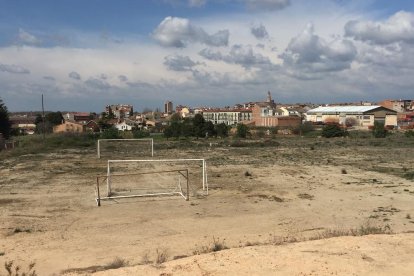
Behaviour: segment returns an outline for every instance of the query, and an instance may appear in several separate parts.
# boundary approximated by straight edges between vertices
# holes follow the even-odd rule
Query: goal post
[[[179,195],[189,200],[190,191],[195,196],[202,194],[207,195],[208,191],[207,172],[205,159],[141,159],[137,160],[107,160],[107,174],[96,178],[96,200],[99,207],[100,201],[110,199],[139,197],[154,196]]]
[[[135,148],[132,146],[127,147],[126,144],[131,144],[143,142],[148,142],[149,144],[150,154],[152,158],[154,155],[154,145],[153,138],[140,138],[138,139],[98,139],[97,144],[97,155],[99,159],[101,158],[104,145],[107,144],[114,144],[118,146],[118,147],[115,146],[111,149],[112,153],[116,154],[122,144],[126,150]]]

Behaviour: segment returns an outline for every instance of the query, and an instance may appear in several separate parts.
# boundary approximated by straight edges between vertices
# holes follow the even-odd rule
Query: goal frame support
[[[189,201],[189,174],[188,169],[179,169],[177,170],[169,170],[150,172],[139,173],[129,174],[113,174],[109,176],[108,175],[100,176],[96,176],[96,196],[95,201],[96,199],[97,206],[101,206],[101,201],[104,200],[116,199],[125,198],[146,197],[166,195],[179,195],[183,197],[187,201]],[[107,196],[101,197],[100,188],[100,179],[105,180],[109,183],[107,179],[110,179],[110,176],[127,176],[151,174],[162,173],[170,173],[172,172],[177,172],[179,175],[178,191],[175,190],[171,192],[153,193],[146,194],[124,195],[112,196],[110,189],[110,183],[108,186]],[[180,176],[183,176],[186,181],[185,191],[186,189],[185,195],[182,189]]]
[[[97,144],[97,155],[99,160],[101,157],[101,151],[100,142],[103,141],[150,141],[151,143],[151,157],[155,156],[154,155],[154,143],[153,138],[143,138],[139,139],[98,139]]]

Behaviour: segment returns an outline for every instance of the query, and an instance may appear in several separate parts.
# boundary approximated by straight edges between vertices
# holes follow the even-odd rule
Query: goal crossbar
[[[97,151],[98,159],[102,158],[101,157],[101,141],[150,141],[151,145],[151,155],[153,158],[154,154],[154,145],[153,138],[141,138],[139,139],[98,139],[97,144]]]
[[[144,197],[152,196],[171,195],[179,195],[183,197],[187,202],[189,199],[189,174],[188,169],[181,169],[177,170],[169,170],[149,172],[138,173],[128,174],[122,174],[102,175],[96,177],[96,188],[95,193],[96,197],[95,199],[98,206],[101,206],[101,200],[105,200],[125,198]],[[110,189],[108,191],[108,195],[102,197],[100,191],[100,185],[104,180],[108,181],[111,176],[130,176],[143,175],[163,173],[170,173],[172,172],[176,172],[182,176],[183,176],[186,181],[185,192],[182,189],[181,183],[180,179],[178,185],[175,190],[171,192],[149,193],[144,194],[124,195],[111,195]],[[110,188],[110,186],[107,187]]]

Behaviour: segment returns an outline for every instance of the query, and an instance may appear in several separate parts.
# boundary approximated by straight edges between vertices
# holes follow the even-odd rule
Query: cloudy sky
[[[102,111],[105,105],[119,103],[133,104],[136,111],[148,108],[162,107],[165,100],[170,100],[174,103],[193,106],[222,106],[251,101],[264,100],[269,89],[277,102],[286,103],[304,102],[325,103],[343,101],[379,101],[385,98],[414,98],[414,1],[404,0],[168,0],[124,0],[120,1],[100,0],[0,0],[0,96],[11,111],[39,110],[43,93],[47,110]]]

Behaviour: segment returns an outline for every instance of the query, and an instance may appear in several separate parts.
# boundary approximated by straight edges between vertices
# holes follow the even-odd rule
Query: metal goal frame
[[[96,181],[95,199],[97,204],[97,206],[101,206],[101,201],[104,200],[119,199],[123,198],[146,197],[158,196],[169,195],[179,195],[183,197],[187,202],[189,199],[189,174],[188,169],[180,169],[176,170],[167,170],[150,172],[127,174],[116,174],[97,176]],[[110,182],[110,178],[113,176],[133,176],[151,174],[166,173],[170,173],[173,172],[177,172],[179,176],[178,180],[178,184],[175,190],[170,192],[148,193],[143,194],[121,195],[113,195],[111,190]],[[101,182],[107,181],[108,188],[106,196],[101,196],[100,188]],[[185,180],[185,193],[183,190],[181,183],[181,175]]]
[[[201,162],[202,164],[202,186],[203,190],[208,196],[208,191],[209,187],[208,186],[207,165],[205,159],[140,159],[138,160],[108,160],[107,163],[107,177],[108,175],[107,182],[107,188],[110,193],[111,189],[111,181],[110,177],[111,173],[111,163],[135,163],[133,162],[140,163],[145,162],[149,163],[166,162],[187,162],[192,161]]]

